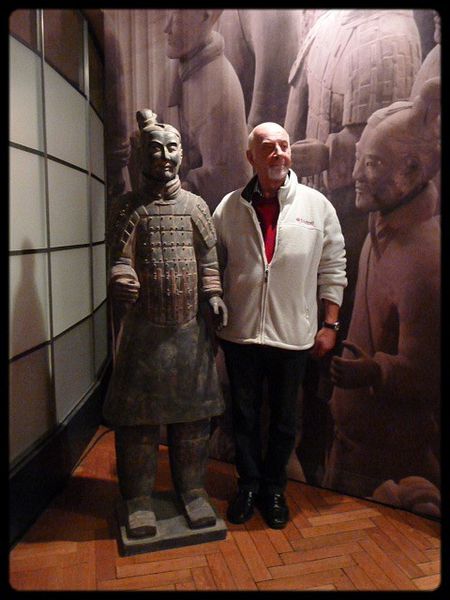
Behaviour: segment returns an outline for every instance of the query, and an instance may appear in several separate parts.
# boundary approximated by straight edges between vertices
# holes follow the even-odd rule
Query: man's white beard
[[[284,180],[288,172],[287,166],[283,165],[277,165],[268,168],[268,175],[269,179],[276,181]]]

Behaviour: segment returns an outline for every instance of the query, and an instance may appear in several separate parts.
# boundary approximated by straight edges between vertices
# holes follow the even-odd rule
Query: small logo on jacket
[[[296,220],[297,221],[301,223],[309,226],[313,226],[314,228],[314,221],[312,220],[307,220],[300,217],[297,217]]]

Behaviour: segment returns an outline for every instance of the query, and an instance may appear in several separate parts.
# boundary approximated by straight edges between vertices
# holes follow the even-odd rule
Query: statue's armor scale
[[[308,118],[305,133],[297,129],[295,106],[292,106],[286,125],[293,139],[314,138],[326,143],[328,135],[339,131],[346,125],[366,123],[368,118],[374,111],[395,101],[409,98],[410,91],[421,62],[420,36],[411,10],[331,10],[321,16],[310,30],[292,67],[289,82],[301,94],[300,88],[308,87]]]

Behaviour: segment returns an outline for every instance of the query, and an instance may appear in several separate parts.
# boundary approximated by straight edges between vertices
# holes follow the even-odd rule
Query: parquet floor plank
[[[186,546],[157,551],[129,556],[124,557],[118,556],[116,560],[117,566],[125,565],[158,561],[163,561],[181,559],[185,557],[189,558],[195,556],[203,556],[212,553],[216,553],[219,551],[220,547],[218,543],[213,541],[213,542],[197,544],[190,546]]]
[[[435,533],[425,533],[417,527],[413,528],[403,512],[398,511],[382,506],[381,513],[385,515],[388,521],[412,542],[419,550],[423,551],[431,548],[440,546],[440,533],[438,528]]]
[[[97,588],[99,590],[140,590],[163,585],[177,583],[191,580],[191,573],[189,569],[182,569],[182,570],[163,573],[130,577],[118,579],[99,581]]]
[[[52,566],[45,568],[29,571],[23,571],[10,573],[9,583],[13,590],[20,591],[54,591],[63,589],[60,574],[60,568]]]
[[[221,544],[220,550],[223,556],[223,558],[229,569],[235,582],[237,589],[241,591],[249,591],[258,589],[256,585],[249,568],[233,536],[230,536],[226,541]]]
[[[383,531],[377,529],[368,531],[369,538],[373,540],[386,554],[392,562],[398,566],[409,579],[421,576],[423,574],[416,563],[415,563],[403,553],[401,549],[394,543],[391,540]]]
[[[375,524],[369,519],[356,519],[342,522],[316,526],[311,526],[302,530],[303,537],[314,537],[336,533],[365,529],[375,527]]]
[[[333,569],[331,570],[304,574],[300,577],[297,575],[293,575],[266,581],[258,583],[258,589],[262,591],[269,591],[308,590],[323,585],[333,584],[333,582],[339,580],[341,576],[341,569]]]
[[[348,511],[329,514],[325,514],[315,517],[309,517],[308,520],[310,525],[314,526],[318,526],[330,524],[334,524],[361,519],[365,519],[376,516],[380,514],[377,510],[371,509],[358,509]]]
[[[375,591],[377,588],[374,582],[360,566],[357,565],[349,567],[343,569],[344,572],[348,577],[354,586],[356,590],[361,591]]]
[[[440,573],[441,571],[441,561],[439,560],[435,560],[437,561],[433,561],[426,563],[422,563],[417,565],[424,575],[435,575]]]
[[[307,486],[303,485],[301,486],[297,484],[292,481],[289,481],[286,490],[286,494],[293,499],[302,512],[303,516],[307,518],[310,516],[318,515],[319,511],[317,507],[311,501],[306,492]]]
[[[333,585],[334,585],[335,589],[339,591],[355,591],[356,587],[351,580],[346,574],[344,568],[339,578],[340,579],[336,579]]]
[[[116,565],[116,572],[117,578],[130,577],[155,573],[170,572],[188,568],[189,569],[196,567],[203,567],[207,565],[206,556],[201,556],[186,557],[161,561],[154,561],[137,563],[125,565]]]
[[[414,586],[409,578],[405,574],[383,551],[376,543],[373,539],[359,541],[360,545],[381,569],[392,582],[401,590],[409,590],[414,589]]]
[[[438,548],[434,548],[427,550],[424,551],[424,555],[426,555],[428,561],[429,559],[430,561],[439,559],[441,556],[441,549],[440,547]]]
[[[304,551],[312,549],[342,544],[350,542],[355,542],[361,539],[366,539],[368,530],[362,529],[347,531],[330,534],[327,534],[315,537],[309,537],[305,539],[296,540],[292,544],[293,550],[300,550]]]
[[[232,536],[241,554],[242,555],[253,578],[256,582],[271,578],[270,573],[263,560],[249,532],[246,529],[244,525],[238,527],[232,532]]]
[[[299,563],[294,563],[282,566],[268,568],[274,579],[279,578],[288,577],[294,575],[301,576],[307,574],[347,567],[356,564],[351,555],[344,556],[336,556]]]
[[[257,512],[254,517],[245,524],[246,529],[248,530],[253,541],[254,542],[263,561],[266,566],[274,566],[283,564],[280,555],[268,534],[268,528],[265,527],[262,517]]]
[[[101,539],[99,540],[95,540],[95,565],[97,577],[97,581],[113,580],[116,575],[116,565],[115,561],[117,554],[117,545],[115,539]]]
[[[390,579],[373,559],[366,551],[363,550],[352,554],[352,557],[357,565],[361,567],[375,584],[376,589],[383,591],[389,590],[398,589],[397,585]]]
[[[283,530],[278,530],[266,528],[266,533],[271,542],[278,553],[287,552],[291,551],[293,548],[293,543],[291,544],[285,535]],[[300,540],[300,538],[297,539]]]
[[[294,525],[297,530],[296,532],[293,527],[289,539],[297,539],[301,534],[302,529],[310,526],[309,518],[307,517],[301,509],[297,500],[291,493],[286,493],[286,501],[290,511],[290,523]]]
[[[288,553],[283,553],[281,557],[285,565],[299,563],[337,556],[347,555],[356,552],[361,551],[361,546],[356,542],[353,543],[349,543],[332,546],[327,545],[323,547],[301,551],[296,551]]]
[[[440,586],[441,580],[441,575],[429,575],[431,576],[426,576],[419,578],[413,580],[417,588],[422,591],[429,590],[434,590]]]
[[[125,591],[129,590],[166,591],[382,591],[433,590],[439,586],[441,574],[441,530],[439,522],[397,509],[291,480],[287,487],[287,499],[292,518],[284,530],[269,529],[257,509],[252,519],[243,525],[227,524],[228,532],[225,540],[128,556],[120,556],[116,539],[115,504],[119,498],[113,432],[101,427],[91,442],[64,491],[55,498],[9,554],[9,580],[12,588],[19,591]],[[224,518],[228,504],[236,490],[235,466],[211,459],[207,479],[207,488],[216,511]],[[172,488],[167,446],[161,445],[155,488],[160,491]]]
[[[216,590],[232,591],[237,589],[237,586],[228,566],[228,565],[223,559],[223,555],[219,552],[207,556],[208,565],[216,587]]]
[[[191,569],[192,573],[193,580],[195,584],[196,590],[201,591],[215,591],[216,587],[212,576],[209,567],[196,567]]]
[[[426,562],[427,558],[423,551],[418,548],[416,544],[410,541],[405,533],[405,531],[393,525],[390,518],[383,515],[372,518],[373,524],[380,529],[401,549],[403,553],[415,563],[419,563]]]

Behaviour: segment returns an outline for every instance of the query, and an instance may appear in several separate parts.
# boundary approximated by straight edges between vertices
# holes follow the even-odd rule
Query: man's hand
[[[336,344],[337,332],[331,329],[327,328],[321,328],[316,334],[314,346],[311,350],[311,357],[315,359],[323,358],[326,354],[332,350]]]
[[[338,387],[349,389],[377,385],[381,379],[381,370],[378,364],[365,352],[360,347],[353,343],[346,340],[342,342],[342,345],[351,351],[355,358],[345,358],[334,356],[331,362],[330,371],[332,382]]]
[[[135,303],[139,295],[140,283],[133,278],[127,277],[119,277],[112,281],[112,293],[114,300],[119,302],[130,303]]]
[[[227,325],[228,319],[228,311],[226,306],[222,299],[218,296],[214,296],[209,299],[209,303],[213,309],[214,314],[217,315],[221,314],[221,320],[218,329],[221,329]]]

